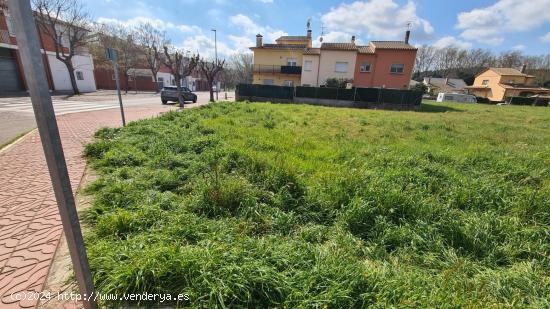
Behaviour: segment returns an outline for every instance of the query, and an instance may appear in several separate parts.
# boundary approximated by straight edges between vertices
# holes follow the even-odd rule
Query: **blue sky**
[[[324,26],[324,42],[338,42],[349,41],[352,35],[356,35],[360,43],[365,44],[370,40],[401,40],[408,22],[412,23],[412,44],[432,44],[438,47],[453,45],[464,48],[485,48],[497,52],[509,50],[520,50],[526,54],[537,54],[550,53],[550,0],[464,0],[460,1],[424,0],[314,1],[290,0],[159,0],[155,1],[115,0],[84,1],[93,18],[97,21],[133,25],[143,21],[149,21],[166,31],[169,37],[176,46],[211,57],[213,53],[213,28],[218,29],[218,53],[224,57],[243,51],[254,44],[256,33],[261,32],[265,42],[271,42],[280,35],[305,35],[307,19],[312,18],[312,29],[316,43]]]

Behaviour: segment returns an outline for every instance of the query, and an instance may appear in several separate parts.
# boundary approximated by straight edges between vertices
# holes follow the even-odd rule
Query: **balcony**
[[[296,75],[300,75],[302,70],[302,66],[290,66],[268,65],[254,65],[254,73],[271,74],[279,74]]]
[[[10,44],[10,36],[8,31],[6,30],[0,30],[0,43],[3,43]]]

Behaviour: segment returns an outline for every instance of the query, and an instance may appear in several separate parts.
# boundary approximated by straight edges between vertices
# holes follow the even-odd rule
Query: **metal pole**
[[[215,35],[215,55],[216,67],[218,64],[217,47],[217,31],[216,29],[212,29]],[[216,100],[218,100],[219,89],[217,81],[215,81],[216,83]]]
[[[115,72],[115,76],[117,88],[117,90],[119,102],[123,126],[127,125],[126,124],[124,110],[122,102],[120,87],[119,76],[118,69],[118,65],[116,59],[114,60],[112,60],[113,66]]]
[[[94,288],[78,217],[71,185],[58,128],[52,103],[40,48],[40,42],[29,0],[9,0],[9,8],[12,14],[15,31],[25,77],[30,94],[37,125],[58,207],[74,270],[85,308],[96,309],[97,305],[94,299]]]

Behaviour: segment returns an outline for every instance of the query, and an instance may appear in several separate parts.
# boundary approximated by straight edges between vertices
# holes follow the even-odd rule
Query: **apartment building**
[[[312,46],[311,30],[308,31],[306,36],[283,36],[277,39],[275,44],[263,44],[263,35],[259,34],[256,37],[256,46],[250,48],[254,53],[253,82],[255,84],[290,86],[300,85],[301,81],[302,67],[304,50]]]
[[[13,29],[12,18],[9,12],[9,8],[0,8],[0,94],[14,93],[28,90],[27,89],[18,49],[17,40]],[[39,30],[39,34],[42,48],[43,59],[49,86],[52,91],[63,91],[71,92],[72,88],[70,77],[65,65],[55,57],[55,44],[62,44],[64,48],[68,51],[68,43],[65,39],[58,43],[55,42],[48,36]],[[81,92],[91,92],[96,91],[96,87],[94,75],[94,66],[92,58],[90,54],[85,48],[81,48],[73,58],[73,63],[77,85]]]
[[[410,32],[408,30],[404,41],[373,41],[365,46],[357,45],[354,35],[348,43],[336,43],[326,42],[317,48],[312,47],[311,36],[311,30],[307,30],[307,36],[287,36],[277,39],[275,44],[263,44],[261,33],[257,37],[256,46],[250,49],[254,52],[254,84],[264,84],[289,86],[298,85],[319,87],[326,84],[327,79],[334,78],[351,81],[354,87],[380,87],[402,89],[408,89],[413,70],[417,49],[409,43]]]

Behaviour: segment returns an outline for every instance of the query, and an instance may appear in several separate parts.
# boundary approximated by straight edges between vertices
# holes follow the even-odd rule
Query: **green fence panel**
[[[355,101],[360,102],[364,102],[375,103],[378,101],[380,88],[357,88],[355,94]]]
[[[296,97],[311,98],[317,98],[317,89],[319,88],[313,87],[296,86]]]
[[[338,98],[338,88],[333,88],[321,87],[317,89],[317,98],[320,99],[328,99],[337,100]]]

